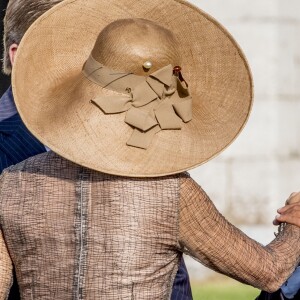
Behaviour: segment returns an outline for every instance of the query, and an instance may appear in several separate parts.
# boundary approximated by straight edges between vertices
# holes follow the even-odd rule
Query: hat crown
[[[113,69],[133,73],[137,75],[146,75],[155,71],[165,66],[170,64],[174,66],[181,64],[181,58],[178,49],[178,43],[173,33],[169,30],[149,20],[134,18],[136,19],[123,19],[112,22],[101,31],[92,50],[92,55],[95,60],[104,65]],[[143,67],[146,62],[150,64],[150,68]]]

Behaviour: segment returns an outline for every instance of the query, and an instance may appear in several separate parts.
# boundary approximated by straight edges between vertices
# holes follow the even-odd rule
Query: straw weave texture
[[[173,0],[103,1],[67,0],[55,7],[44,15],[27,31],[19,48],[13,73],[13,86],[16,103],[22,119],[35,136],[51,149],[62,156],[81,165],[110,174],[139,177],[158,176],[177,173],[202,164],[213,157],[229,145],[243,128],[248,117],[252,102],[252,81],[250,71],[244,55],[237,44],[228,32],[210,16],[186,2]],[[85,78],[81,71],[94,46],[98,34],[111,22],[126,18],[143,18],[151,21],[172,32],[177,42],[174,50],[173,39],[156,38],[151,47],[136,55],[136,45],[133,39],[121,34],[115,35],[113,41],[107,40],[105,53],[93,53],[94,57],[101,59],[100,63],[104,63],[116,70],[136,71],[137,63],[132,57],[141,55],[139,65],[150,58],[154,65],[162,66],[179,61],[193,99],[193,119],[180,130],[170,130],[158,132],[147,151],[125,145],[133,131],[124,121],[124,113],[116,115],[106,115],[89,102],[95,97],[114,93],[96,85]],[[173,58],[178,52],[178,60]],[[136,36],[137,44],[140,36]]]

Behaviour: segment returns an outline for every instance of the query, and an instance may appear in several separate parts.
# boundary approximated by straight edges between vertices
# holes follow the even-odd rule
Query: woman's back
[[[151,299],[164,300],[170,298],[172,284],[183,252],[194,257],[212,269],[259,288],[272,291],[278,289],[292,272],[299,261],[300,239],[299,229],[290,225],[271,243],[264,247],[248,237],[227,221],[218,211],[203,190],[185,173],[171,176],[152,178],[141,178],[119,177],[90,170],[68,161],[52,152],[48,152],[34,157],[4,171],[0,179],[0,227],[4,240],[0,239],[0,279],[1,283],[0,296],[5,295],[8,288],[8,280],[3,277],[4,271],[9,269],[9,258],[6,247],[15,266],[22,299],[59,299],[63,300],[72,299]]]
[[[173,280],[176,274],[181,255],[178,251],[178,213],[179,179],[182,175],[150,179],[123,178],[105,174],[87,169],[63,159],[52,152],[34,157],[12,168],[8,177],[13,175],[13,180],[6,180],[2,187],[1,216],[1,224],[6,243],[16,266],[18,281],[23,299],[168,299],[171,292]]]

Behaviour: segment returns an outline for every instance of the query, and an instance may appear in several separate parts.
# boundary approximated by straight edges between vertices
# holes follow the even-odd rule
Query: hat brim
[[[210,16],[187,2],[175,0],[104,1],[100,0],[66,0],[49,10],[32,25],[26,33],[20,45],[12,74],[14,95],[17,107],[23,121],[30,131],[43,143],[58,154],[74,162],[92,169],[116,175],[139,177],[153,177],[177,173],[196,167],[214,157],[228,146],[236,137],[245,125],[252,105],[253,89],[251,74],[245,57],[238,45],[228,32]],[[193,119],[180,130],[168,130],[158,132],[147,150],[127,146],[126,143],[133,130],[124,121],[124,114],[106,115],[89,102],[92,98],[101,94],[112,93],[91,82],[83,76],[81,70],[93,47],[99,32],[112,21],[126,18],[144,18],[155,22],[172,31],[179,42],[183,73],[193,98]]]

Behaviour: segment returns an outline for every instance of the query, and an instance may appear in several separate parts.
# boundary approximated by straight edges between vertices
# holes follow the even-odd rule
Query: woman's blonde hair
[[[9,48],[13,43],[19,44],[22,38],[26,31],[35,20],[45,12],[58,3],[63,0],[10,0],[7,7],[5,16],[4,21],[4,36],[3,41],[4,45],[3,60],[3,72],[8,75],[11,73],[12,67],[9,56]]]

